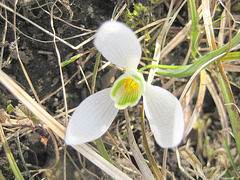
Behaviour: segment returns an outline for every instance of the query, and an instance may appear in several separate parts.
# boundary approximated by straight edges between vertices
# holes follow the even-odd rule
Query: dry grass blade
[[[210,10],[210,8],[209,4],[210,4],[209,0],[204,0],[202,1],[203,11],[203,18],[205,30],[206,35],[208,44],[210,48],[210,51],[216,50],[216,46],[214,33],[212,21]]]
[[[26,78],[30,87],[31,87],[31,91],[32,90],[37,101],[40,102],[40,101],[35,90],[34,86],[33,86],[29,76],[26,70],[19,54],[18,43],[18,41],[16,29],[16,16],[17,2],[19,1],[16,1],[14,7],[14,32],[15,42],[17,54],[18,59],[23,71]]]
[[[223,10],[223,12],[221,16],[222,18],[224,19],[221,19],[220,25],[220,29],[218,35],[218,47],[222,47],[222,46],[224,43],[224,32],[226,24],[226,18],[223,18],[224,17],[226,16],[226,10]]]
[[[240,72],[240,66],[238,65],[224,64],[223,63],[224,70],[232,72]]]
[[[20,143],[19,132],[17,132],[17,144],[19,152],[20,157],[23,165],[27,173],[29,180],[33,180],[33,178],[32,178],[28,168],[26,164],[25,160],[23,156]]]
[[[14,13],[19,17],[23,19],[27,22],[31,24],[37,28],[50,36],[54,37],[59,41],[73,49],[76,50],[78,49],[89,42],[94,39],[94,36],[92,36],[78,45],[76,46],[73,45],[69,43],[63,39],[57,36],[56,36],[52,33],[48,31],[42,27],[35,23],[29,19],[20,14],[4,4],[0,2],[0,6],[1,6],[10,12]]]
[[[98,57],[97,51],[92,42],[97,28],[106,20],[121,21],[131,28],[138,37],[142,48],[142,57],[139,64],[140,68],[148,67],[141,71],[146,79],[150,73],[149,83],[153,82],[157,86],[170,90],[180,101],[184,110],[185,128],[183,142],[175,149],[163,149],[157,146],[148,123],[145,124],[147,139],[152,156],[156,163],[156,169],[161,170],[166,179],[239,179],[239,140],[238,136],[239,128],[233,131],[231,119],[239,119],[239,100],[240,44],[239,28],[240,24],[239,5],[237,0],[216,1],[204,0],[200,1],[184,0],[135,1],[131,0],[106,1],[62,0],[46,1],[30,0],[0,1],[0,29],[2,33],[0,45],[0,127],[3,126],[7,141],[13,154],[23,151],[16,159],[17,165],[20,169],[19,174],[28,179],[44,178],[49,179],[110,179],[109,175],[116,179],[162,179],[156,176],[150,162],[142,139],[143,133],[140,126],[142,98],[138,106],[127,108],[131,113],[125,117],[121,110],[116,117],[117,122],[113,122],[107,133],[103,137],[104,143],[113,164],[108,163],[100,154],[96,147],[89,144],[73,146],[78,152],[72,153],[72,147],[68,149],[64,142],[67,120],[78,104],[87,98],[91,89],[97,91],[111,86],[114,82],[125,70],[116,66],[103,57],[99,62],[99,68],[93,67]],[[4,161],[7,156],[3,153],[1,157],[0,178],[12,179],[7,175],[12,174],[11,169],[6,172],[4,168],[11,161]],[[42,122],[30,130],[30,125],[33,116]],[[227,101],[225,88],[232,88],[231,99]],[[19,149],[10,144],[16,139],[19,131]],[[32,141],[33,131],[43,137]],[[159,65],[159,72],[155,73],[156,65],[151,66],[152,62]],[[24,112],[19,108],[19,104],[25,107],[29,113]],[[21,161],[20,156],[25,158],[27,169]],[[44,158],[37,155],[44,151]],[[34,158],[30,157],[28,153],[34,153]],[[29,124],[21,124],[25,119]],[[185,66],[181,71],[175,70]],[[44,147],[41,141],[46,141]],[[49,114],[45,109],[51,110]],[[43,148],[39,148],[38,142]],[[44,161],[47,156],[47,162]]]
[[[189,30],[191,27],[192,22],[190,20],[180,32],[178,32],[178,34],[163,48],[161,54],[161,58],[165,57],[170,51],[171,51],[185,39],[189,32]],[[200,18],[202,17],[202,13],[200,13],[202,9],[202,7],[201,5],[198,9],[199,17]]]
[[[6,42],[6,34],[8,26],[7,20],[6,22],[5,20],[5,24],[4,31],[2,33],[2,42],[0,42],[4,45]],[[2,68],[3,58],[4,51],[4,47],[3,45],[1,49],[0,62],[0,70]],[[7,12],[5,9],[4,13],[5,11],[5,15],[7,18]]]
[[[20,101],[33,113],[46,124],[47,124],[49,128],[50,128],[59,136],[63,139],[64,139],[65,135],[65,127],[60,124],[36,102],[21,88],[17,85],[17,83],[13,81],[10,77],[1,70],[0,71],[0,82]]]
[[[181,7],[176,11],[171,19],[170,20],[170,16],[171,16],[174,3],[174,1],[171,1],[171,2],[167,17],[168,20],[164,22],[163,28],[162,28],[156,41],[156,45],[153,57],[156,61],[151,62],[153,63],[151,64],[156,65],[159,63],[161,57],[162,48],[164,47],[167,34],[173,22],[177,16],[181,8],[186,2],[187,1],[184,1]],[[155,69],[150,69],[149,75],[148,78],[148,83],[151,83],[153,80],[155,73]]]
[[[68,121],[68,107],[66,94],[65,85],[64,86],[65,82],[64,81],[62,68],[61,63],[61,57],[58,47],[56,43],[56,32],[54,27],[53,16],[53,12],[55,4],[54,4],[51,9],[51,17],[50,15],[51,19],[51,25],[54,36],[53,40],[54,42],[55,49],[57,56],[59,68],[61,82],[62,84],[63,98],[64,102],[65,116],[65,122],[67,125]]]
[[[22,89],[6,74],[1,70],[0,71],[0,83],[4,86],[20,101],[33,113],[44,123],[57,135],[61,138],[64,139],[65,135],[65,127],[58,122],[48,113],[36,102]],[[83,155],[100,168],[115,179],[122,179],[126,180],[127,179],[131,179],[125,174],[110,163],[103,158],[98,154],[86,145],[84,144],[82,145],[74,146],[75,149]]]
[[[178,162],[178,166],[179,168],[189,179],[194,180],[196,180],[192,177],[193,176],[189,174],[184,168],[181,163],[179,150],[177,148],[176,150],[176,154]]]
[[[210,60],[206,63],[204,64],[196,71],[195,72],[191,77],[185,87],[182,93],[180,98],[179,99],[180,103],[182,101],[188,90],[192,83],[196,77],[200,72],[202,70],[203,70],[206,65],[211,63],[215,61],[216,61],[216,59],[220,58],[225,53],[223,53],[219,55]]]
[[[114,166],[103,158],[103,157],[99,155],[89,147],[88,146],[84,144],[84,145],[73,146],[75,149],[91,161],[101,169],[105,171],[108,175],[112,176],[114,179],[119,180],[131,180],[131,178],[119,170]]]
[[[127,6],[127,5],[125,2],[122,7],[117,14],[114,12],[113,11],[112,18],[113,20],[117,20],[126,8]],[[117,5],[115,8],[116,11],[117,7],[116,9]],[[116,15],[115,16],[115,14],[116,14]]]
[[[11,8],[0,2],[0,6],[1,6],[11,12],[16,14],[16,15],[20,17],[26,21],[30,23],[34,26],[41,30],[47,34],[53,37],[54,37],[54,34],[46,30],[40,26],[33,22],[27,18],[16,12],[13,12],[15,11],[11,9]],[[70,47],[74,49],[75,47],[70,44],[62,39],[58,37],[55,38],[57,39]]]
[[[201,111],[204,99],[206,90],[206,75],[207,75],[205,70],[202,70],[200,73],[200,84],[197,100],[196,104],[191,117],[190,120],[187,125],[185,129],[184,136],[185,137],[187,136],[192,129],[193,126],[199,116],[200,112]]]
[[[0,123],[0,139],[4,149],[6,155],[8,159],[10,165],[15,176],[17,180],[22,180],[24,179],[17,165],[12,153],[8,144],[7,139],[4,133],[2,125]]]
[[[151,171],[147,165],[137,145],[132,132],[130,123],[130,119],[128,114],[128,110],[126,109],[125,108],[124,112],[127,124],[128,133],[129,145],[136,161],[145,179],[154,180],[154,179],[153,175]]]
[[[193,168],[192,174],[193,172],[197,178],[197,180],[199,176],[204,179],[207,179],[204,174],[202,167],[202,164],[201,163],[195,155],[187,148],[184,148],[186,149],[180,151],[180,153],[183,157],[185,159],[190,163]]]
[[[227,116],[226,111],[223,104],[221,99],[218,94],[214,86],[214,82],[212,80],[209,75],[207,75],[206,80],[206,85],[216,105],[218,113],[219,114],[221,123],[222,129],[228,129],[229,125],[228,127],[228,120]],[[230,138],[228,133],[226,136],[229,144],[230,141]]]

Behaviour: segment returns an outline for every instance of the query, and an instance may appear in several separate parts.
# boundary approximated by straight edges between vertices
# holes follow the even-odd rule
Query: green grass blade
[[[2,180],[6,180],[2,173],[1,169],[0,171],[0,179]]]
[[[225,61],[236,60],[240,60],[240,52],[231,52],[229,53],[224,57],[222,59],[221,57],[221,61]]]
[[[99,139],[95,140],[97,147],[98,150],[101,156],[107,160],[108,162],[112,163],[111,159],[110,159],[109,155],[106,150],[105,146],[101,137]]]
[[[156,72],[157,73],[161,75],[172,77],[185,77],[190,76],[201,67],[204,68],[205,68],[212,63],[218,59],[222,55],[227,51],[229,47],[229,43],[226,44],[220,48],[207,54],[200,58],[192,64],[184,66],[177,66],[170,68],[170,66],[168,65],[159,65],[161,66],[155,65],[155,68],[158,68]],[[238,32],[235,36],[231,41],[231,45],[230,48],[232,48],[237,45],[240,41],[240,31],[238,31]],[[144,70],[149,68],[153,68],[153,66],[149,65],[139,69],[140,72]]]
[[[143,142],[146,154],[149,161],[149,163],[153,172],[154,175],[157,180],[163,180],[164,178],[161,172],[158,167],[156,162],[153,156],[149,147],[145,130],[145,124],[144,107],[142,110],[142,119],[141,124],[142,134]]]
[[[229,159],[234,170],[237,171],[237,168],[234,162],[232,154],[230,151],[230,148],[227,141],[226,137],[223,135],[224,140],[225,144],[225,148]]]
[[[197,54],[198,42],[197,44],[198,36],[198,26],[197,28],[198,22],[198,17],[196,8],[195,4],[195,0],[189,0],[189,3],[191,15],[192,25],[191,24],[192,32],[192,39],[191,37],[192,43],[192,49],[191,47],[192,52],[192,56],[195,58]]]
[[[95,89],[96,78],[98,70],[99,63],[100,61],[101,53],[99,53],[98,52],[97,57],[94,68],[93,73],[91,87],[91,92],[89,93],[93,94]]]
[[[71,63],[72,62],[73,62],[79,58],[81,54],[78,54],[74,56],[67,60],[66,60],[61,63],[61,67],[63,67]]]
[[[3,147],[4,147],[4,150],[10,165],[12,170],[14,174],[16,179],[19,180],[24,180],[24,179],[18,167],[12,154],[9,146],[5,137],[2,126],[0,123],[0,135]]]
[[[97,146],[97,148],[101,156],[111,163],[112,163],[112,162],[106,150],[105,146],[101,137],[95,141]],[[97,73],[100,59],[101,55],[101,53],[99,53],[98,52],[97,57],[94,68],[92,79],[91,90],[91,94],[95,93],[94,92],[96,80]]]
[[[227,105],[227,110],[229,117],[233,133],[235,137],[235,141],[237,146],[238,153],[240,156],[240,127],[239,116],[238,111],[236,107],[232,105]],[[228,81],[227,83],[221,75],[220,72],[217,72],[217,74],[220,85],[223,95],[225,103],[226,104],[235,104],[235,103],[231,90],[229,83]]]
[[[93,49],[84,52],[76,55],[70,58],[69,59],[62,62],[61,63],[61,67],[63,67],[73,62],[84,55],[93,51],[94,51],[95,48],[91,48]]]

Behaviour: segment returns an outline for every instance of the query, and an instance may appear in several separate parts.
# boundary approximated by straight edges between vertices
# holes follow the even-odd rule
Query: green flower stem
[[[145,124],[144,111],[144,107],[142,110],[142,115],[141,128],[142,130],[143,142],[146,154],[149,161],[149,163],[153,172],[154,175],[157,180],[162,180],[164,179],[162,174],[158,167],[156,162],[150,150],[147,139],[145,129]]]
[[[99,139],[95,140],[97,147],[98,150],[101,156],[111,163],[112,163],[112,162],[106,150],[105,146],[101,137]],[[97,57],[94,68],[92,79],[91,90],[91,94],[95,93],[94,92],[96,79],[99,63],[101,55],[101,53],[99,53],[98,52]]]
[[[19,169],[11,152],[10,148],[8,144],[5,136],[4,133],[1,123],[0,125],[0,135],[1,141],[5,151],[5,153],[7,157],[12,170],[14,174],[16,179],[19,180],[24,180],[24,179]]]

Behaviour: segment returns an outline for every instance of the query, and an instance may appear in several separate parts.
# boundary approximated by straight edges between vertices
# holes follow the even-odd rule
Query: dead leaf
[[[9,119],[9,117],[7,113],[6,113],[4,109],[0,109],[0,121],[3,123]]]

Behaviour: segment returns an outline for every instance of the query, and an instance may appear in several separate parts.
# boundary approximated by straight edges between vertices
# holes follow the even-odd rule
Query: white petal
[[[106,59],[119,66],[127,70],[127,71],[131,71],[136,72],[141,56],[141,47],[136,36],[131,29],[124,24],[120,22],[112,21],[105,21],[100,27],[96,35],[94,42],[95,47],[99,50]]]
[[[154,137],[156,141],[161,147],[166,148],[176,147],[182,141],[184,129],[184,120],[182,108],[180,103],[176,97],[166,90],[160,87],[156,86],[150,85],[146,83],[145,87],[145,91],[143,99],[144,106],[147,118],[148,118],[151,130],[152,130]]]
[[[96,139],[102,136],[107,130],[110,126],[117,114],[118,110],[114,105],[114,101],[110,97],[110,88],[107,88],[92,95],[87,98],[78,106],[76,110],[73,114],[68,124],[66,132],[65,143],[71,145],[76,145],[88,142]]]

